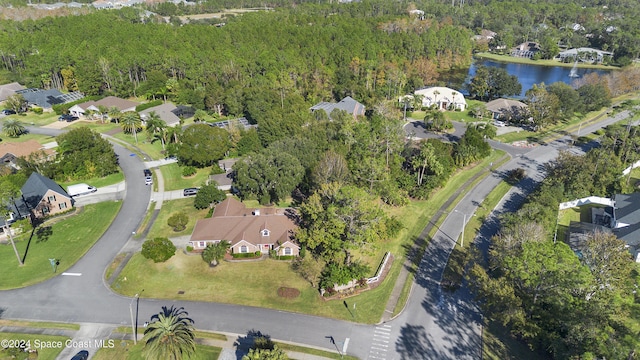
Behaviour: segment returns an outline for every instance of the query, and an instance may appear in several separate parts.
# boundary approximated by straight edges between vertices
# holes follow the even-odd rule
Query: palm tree
[[[107,112],[110,118],[112,118],[117,124],[118,122],[118,121],[122,115],[120,109],[114,106],[108,108],[108,112]]]
[[[159,134],[158,138],[161,140],[163,151],[165,148],[165,142],[163,134],[167,126],[165,121],[161,119],[159,115],[155,111],[151,111],[147,116],[146,123],[146,131],[154,137],[155,137]]]
[[[109,112],[109,109],[104,105],[98,105],[98,112],[100,113],[101,123],[104,123],[105,116],[107,116]]]
[[[141,120],[139,114],[135,112],[131,111],[123,114],[120,120],[122,125],[123,130],[126,132],[133,133],[137,145],[137,132],[141,127]]]
[[[171,360],[178,360],[195,353],[195,346],[193,321],[183,307],[177,308],[163,306],[161,312],[151,317],[151,322],[147,327],[144,333],[144,338],[145,344],[143,350],[143,356],[148,360],[164,359]]]
[[[223,258],[227,251],[230,246],[229,242],[223,240],[217,243],[208,245],[202,253],[203,260],[212,266],[217,266],[219,261]]]
[[[3,129],[6,134],[10,137],[16,138],[23,134],[27,132],[27,131],[23,123],[18,120],[14,119],[8,119],[10,120],[6,120],[3,124]]]

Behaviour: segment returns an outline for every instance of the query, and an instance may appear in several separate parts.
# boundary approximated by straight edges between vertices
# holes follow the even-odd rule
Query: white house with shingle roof
[[[83,103],[77,104],[73,106],[69,109],[69,113],[73,115],[78,116],[85,115],[86,111],[90,110],[95,112],[99,111],[99,106],[104,106],[108,109],[115,107],[122,113],[130,111],[135,111],[136,106],[140,105],[140,103],[128,100],[123,99],[113,96],[109,96],[97,101],[90,101]]]
[[[4,101],[8,99],[8,98],[16,93],[16,91],[27,89],[25,87],[20,84],[16,82],[15,82],[7,84],[1,85],[0,86],[0,101]]]
[[[465,111],[467,104],[463,94],[456,90],[446,87],[430,87],[414,91],[414,96],[422,96],[422,103],[423,107],[430,107],[434,106],[439,110],[456,110]]]

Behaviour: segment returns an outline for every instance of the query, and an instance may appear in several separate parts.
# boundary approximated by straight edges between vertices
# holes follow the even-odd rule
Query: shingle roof
[[[39,203],[48,190],[52,190],[67,197],[70,197],[62,187],[52,180],[39,174],[40,173],[33,172],[21,189],[23,200],[29,205],[31,209],[35,208]]]
[[[315,105],[310,108],[311,111],[324,110],[330,118],[331,113],[334,109],[343,110],[355,116],[364,116],[365,113],[365,109],[364,105],[355,100],[351,97],[347,96],[337,103],[327,102],[321,102]]]
[[[228,198],[217,205],[211,218],[198,220],[191,236],[191,241],[222,240],[229,241],[232,246],[241,241],[246,241],[254,245],[282,243],[289,241],[293,230],[297,228],[293,220],[285,214],[287,209],[264,208],[258,209],[247,209],[244,204],[232,198]],[[264,229],[268,230],[268,235],[263,234]]]
[[[0,86],[0,101],[5,101],[9,96],[13,95],[17,92],[16,91],[25,89],[25,87],[20,84],[16,82],[15,82],[7,84],[1,85]]]
[[[123,99],[113,96],[108,96],[96,102],[97,105],[103,105],[109,108],[113,107],[117,107],[121,111],[131,108],[135,108],[140,103]]]
[[[486,109],[492,112],[497,112],[501,113],[506,112],[518,112],[529,107],[525,103],[515,100],[501,98],[497,99],[491,101],[486,104]]]
[[[139,113],[144,121],[150,112],[154,112],[169,126],[173,126],[180,123],[180,119],[176,114],[178,109],[173,103],[166,103],[150,108],[144,110]]]
[[[0,157],[2,157],[9,153],[16,157],[27,156],[36,151],[43,149],[43,146],[35,140],[30,140],[20,143],[8,143],[4,142],[0,143]],[[49,154],[54,152],[51,150],[45,150],[45,152]]]
[[[634,193],[630,194],[616,194],[614,198],[615,204],[615,214],[616,224],[614,230],[613,230],[617,237],[623,240],[632,247],[636,248],[640,247],[640,193]]]

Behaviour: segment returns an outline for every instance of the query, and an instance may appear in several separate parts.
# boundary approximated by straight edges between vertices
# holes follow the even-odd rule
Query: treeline
[[[548,353],[555,359],[633,359],[639,345],[636,329],[639,320],[637,316],[640,299],[636,291],[639,284],[638,269],[625,243],[612,233],[594,232],[588,235],[583,243],[575,243],[579,248],[579,255],[572,251],[560,230],[555,238],[558,218],[558,206],[560,202],[588,196],[610,197],[617,193],[632,192],[635,184],[630,184],[628,176],[621,176],[623,169],[638,159],[637,147],[640,143],[637,126],[613,125],[602,131],[602,147],[591,150],[584,157],[563,151],[548,167],[548,175],[535,193],[531,195],[519,211],[502,215],[500,233],[492,239],[486,267],[481,259],[470,268],[470,280],[487,318],[507,326],[514,337],[525,342],[535,350]]]

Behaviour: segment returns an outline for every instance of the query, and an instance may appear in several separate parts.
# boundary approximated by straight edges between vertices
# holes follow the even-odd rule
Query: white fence
[[[623,171],[623,175],[628,175],[631,171],[633,169],[640,167],[640,161],[638,161],[634,163],[629,167],[624,170]]]
[[[559,204],[559,210],[564,210],[570,208],[591,204],[597,204],[609,206],[614,206],[615,202],[612,199],[594,196],[590,196],[592,197],[587,197]]]
[[[387,252],[380,267],[379,267],[377,272],[375,276],[367,279],[367,284],[373,283],[379,281],[381,275],[386,266],[388,261],[390,257],[390,252]]]

